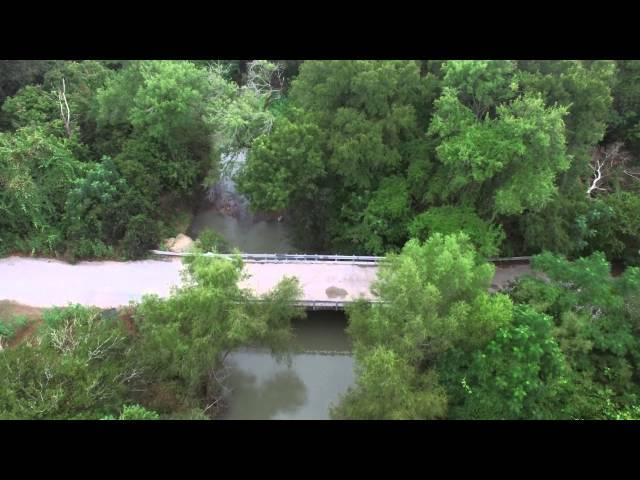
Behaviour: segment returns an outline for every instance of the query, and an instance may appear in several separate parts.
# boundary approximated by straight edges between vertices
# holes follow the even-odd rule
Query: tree
[[[59,61],[49,60],[0,60],[0,104],[8,97],[12,96],[19,90],[27,85],[37,83],[43,79],[45,72],[54,66]]]
[[[423,241],[434,233],[440,233],[444,235],[453,234],[457,232],[463,232],[468,235],[470,239],[480,254],[486,257],[497,256],[500,250],[500,246],[506,235],[500,225],[491,225],[481,219],[472,209],[463,207],[444,206],[431,208],[415,217],[409,227],[410,236]]]
[[[546,250],[568,255],[575,255],[581,253],[588,241],[591,230],[587,220],[587,214],[591,207],[585,195],[585,187],[576,181],[570,189],[566,188],[564,193],[557,192],[552,198],[540,211],[528,211],[511,222],[511,231],[510,246],[514,255],[531,254],[536,254]],[[505,229],[509,228],[505,224]]]
[[[612,144],[595,148],[592,157],[590,166],[593,171],[593,175],[589,186],[586,193],[590,198],[594,196],[597,191],[606,191],[611,189],[605,186],[608,183],[613,182],[615,184],[620,182],[620,178],[624,175],[635,178],[633,171],[628,168],[631,158],[628,152],[624,151],[622,142],[617,142]]]
[[[447,402],[445,391],[437,382],[437,378],[434,372],[421,375],[404,359],[393,351],[382,346],[378,346],[356,363],[357,386],[348,392],[337,406],[332,406],[331,413],[333,419],[395,420],[414,419],[431,419],[446,418]]]
[[[68,114],[68,128],[78,135],[81,142],[87,146],[93,156],[101,156],[102,152],[95,148],[97,140],[97,127],[95,118],[97,93],[115,73],[102,63],[104,62],[88,60],[90,61],[68,61],[62,62],[47,72],[44,77],[43,88],[59,96],[63,93],[67,103],[60,105]],[[60,110],[57,117],[60,118]],[[57,107],[59,102],[55,102]]]
[[[462,406],[452,410],[451,417],[465,419],[557,419],[563,417],[564,403],[567,399],[565,386],[568,382],[564,356],[553,334],[553,320],[548,316],[540,313],[528,306],[517,306],[514,310],[513,323],[498,330],[494,339],[483,349],[474,353],[472,362],[462,379],[460,387],[464,390],[464,402]]]
[[[407,238],[407,224],[411,215],[410,204],[410,198],[406,182],[403,177],[395,176],[381,180],[379,188],[368,197],[352,197],[351,201],[341,208],[340,223],[333,225],[332,237],[336,246],[342,251],[362,251],[369,252],[374,255],[383,255],[390,250],[395,250],[395,245],[401,245]],[[366,206],[358,205],[363,201]]]
[[[156,412],[148,410],[140,405],[135,404],[133,405],[125,405],[122,407],[122,411],[117,420],[159,420],[160,418]],[[111,415],[101,419],[105,420],[114,420],[116,418]]]
[[[60,116],[55,96],[45,90],[40,86],[28,85],[19,90],[14,96],[7,98],[2,106],[2,109],[5,121],[15,130],[28,126],[44,128],[50,134],[58,136],[63,132]]]
[[[640,87],[637,81],[637,77],[640,72],[640,61],[634,60],[616,60],[617,72],[612,90],[613,102],[613,109],[607,132],[607,141],[623,141],[627,148],[631,149],[636,157],[639,150],[640,130]]]
[[[360,303],[348,310],[349,320],[348,330],[354,340],[354,350],[358,368],[357,386],[345,397],[344,404],[337,407],[335,414],[340,417],[351,415],[359,418],[414,418],[440,418],[444,416],[446,403],[442,390],[437,381],[438,363],[446,352],[454,348],[470,351],[482,347],[493,338],[497,330],[511,321],[512,302],[502,294],[490,295],[488,291],[494,272],[494,266],[480,261],[466,234],[443,235],[436,233],[423,244],[414,239],[410,240],[398,255],[392,255],[380,267],[377,280],[373,288],[381,303],[370,305]],[[386,401],[394,390],[404,392],[394,401]]]
[[[0,134],[0,212],[0,249],[11,249],[52,253],[56,251],[63,237],[61,222],[67,195],[73,182],[84,173],[84,165],[75,158],[72,152],[72,142],[58,137],[51,136],[39,127],[30,126],[20,129],[12,134],[8,133]]]
[[[133,135],[130,141],[154,145],[161,155],[139,160],[152,172],[151,161],[162,186],[168,190],[173,189],[185,195],[192,191],[198,176],[203,177],[210,165],[211,159],[211,145],[204,117],[209,85],[207,73],[188,62],[166,61],[146,61],[129,64],[117,75],[106,82],[105,86],[97,91],[97,123],[99,131],[114,128]]]
[[[546,61],[518,61],[520,67],[519,80],[524,90],[538,93],[542,95],[547,105],[557,104],[568,109],[565,118],[568,153],[574,158],[574,169],[571,173],[584,174],[584,167],[589,158],[590,149],[602,141],[611,114],[612,98],[611,90],[615,81],[616,67],[615,62],[602,60],[590,61]]]
[[[383,252],[388,248],[400,247],[406,236],[390,226],[401,229],[409,199],[401,180],[408,165],[424,152],[415,146],[422,142],[430,110],[433,86],[422,78],[418,61],[309,61],[303,63],[289,91],[286,110],[274,122],[272,133],[256,140],[248,157],[246,167],[239,174],[238,185],[256,210],[278,211],[287,208],[296,228],[296,237],[302,243],[323,250],[337,245],[346,250]],[[394,193],[394,211],[386,211],[380,200],[387,193]],[[368,240],[361,226],[363,220],[374,229],[375,239]],[[381,180],[390,176],[395,180],[383,185]]]
[[[538,210],[548,203],[556,190],[555,180],[559,173],[569,168],[570,163],[566,153],[563,117],[568,113],[565,107],[546,107],[541,96],[527,93],[518,97],[518,85],[512,63],[500,61],[452,61],[444,64],[443,93],[435,102],[435,112],[428,133],[438,140],[437,155],[441,163],[435,172],[430,191],[432,200],[447,200],[476,205],[483,214],[492,216],[520,214],[525,210]]]
[[[67,244],[71,254],[79,257],[108,255],[112,253],[111,247],[123,238],[128,230],[137,228],[138,232],[153,238],[153,228],[145,217],[138,217],[138,220],[131,220],[134,216],[144,214],[150,210],[144,199],[131,190],[126,181],[121,175],[114,163],[109,157],[104,157],[100,163],[93,164],[85,177],[77,179],[69,192],[65,209],[64,223],[66,228]],[[140,253],[139,248],[134,245],[134,237],[129,237],[128,242],[130,254]],[[135,226],[135,222],[141,222],[149,232],[142,232],[139,226]],[[149,245],[146,239],[142,244]]]
[[[629,192],[622,191],[601,197],[594,201],[590,209],[585,215],[585,220],[590,230],[585,252],[590,253],[598,250],[604,252],[610,260],[621,260],[630,265],[640,265],[640,196]]]
[[[184,397],[184,401],[203,408],[212,416],[222,405],[224,390],[224,361],[231,351],[247,344],[258,343],[270,347],[276,352],[283,352],[291,336],[290,320],[303,314],[293,303],[301,293],[295,279],[285,279],[269,293],[259,298],[237,286],[242,277],[242,263],[240,258],[229,260],[194,255],[187,263],[187,284],[177,290],[167,299],[151,296],[145,297],[135,313],[135,321],[140,333],[140,362],[146,366],[150,381],[176,385]]]
[[[640,307],[638,295],[640,288],[640,269],[630,266],[621,277],[610,276],[610,266],[601,252],[570,262],[564,258],[547,252],[534,258],[533,267],[547,276],[548,280],[531,278],[522,280],[512,294],[515,301],[529,304],[539,312],[552,316],[555,324],[554,335],[567,360],[571,390],[570,398],[566,401],[568,414],[575,418],[601,418],[608,405],[624,408],[637,404],[639,389],[637,381],[639,345],[637,336]]]

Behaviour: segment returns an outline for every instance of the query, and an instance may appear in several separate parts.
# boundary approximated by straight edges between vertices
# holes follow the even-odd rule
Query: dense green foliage
[[[148,410],[143,407],[139,405],[124,405],[121,413],[117,419],[118,420],[159,420],[160,416],[156,412]],[[110,415],[103,418],[103,420],[116,420],[114,416]]]
[[[237,286],[237,282],[242,276],[243,267],[240,258],[231,260],[191,257],[187,271],[187,283],[168,298],[147,297],[135,307],[134,322],[127,327],[118,315],[103,315],[99,310],[77,306],[45,310],[42,328],[35,336],[17,347],[0,349],[0,419],[103,419],[139,420],[165,418],[182,418],[205,419],[216,415],[223,406],[225,357],[234,349],[255,344],[269,347],[282,356],[286,354],[291,336],[290,320],[303,314],[294,304],[300,294],[296,279],[285,279],[268,294],[259,298]],[[11,334],[20,319],[3,320],[0,336]],[[175,399],[171,402],[166,401],[167,391]]]
[[[389,263],[381,265],[375,289],[383,303],[371,305],[359,304],[349,312],[350,320],[349,331],[353,337],[359,382],[333,414],[339,417],[372,419],[381,418],[412,418],[416,419],[445,418],[447,410],[447,400],[444,388],[438,381],[438,360],[452,350],[471,351],[483,346],[492,339],[498,329],[510,323],[512,315],[512,303],[503,294],[489,295],[488,291],[494,272],[494,266],[480,261],[467,236],[462,233],[446,236],[436,233],[422,244],[415,240],[409,241],[400,255],[389,257]]]
[[[208,407],[220,407],[222,386],[217,378],[226,357],[232,350],[244,345],[255,343],[263,344],[278,352],[284,351],[291,336],[290,319],[302,314],[291,302],[301,294],[296,279],[285,279],[267,295],[257,299],[251,292],[239,288],[238,282],[242,277],[242,264],[239,258],[232,261],[199,256],[188,259],[189,284],[175,292],[168,300],[152,296],[146,298],[137,309],[135,319],[141,334],[140,354],[148,374],[155,382],[166,382],[176,386],[188,400],[208,399]]]
[[[435,233],[423,245],[411,239],[398,256],[391,256],[381,268],[376,289],[383,303],[371,305],[359,304],[349,311],[349,329],[355,344],[357,383],[332,410],[335,418],[394,419],[620,419],[636,417],[640,384],[640,268],[630,266],[621,277],[611,277],[609,264],[601,252],[572,262],[548,252],[534,258],[534,271],[546,275],[525,277],[509,292],[511,299],[503,293],[488,294],[487,290],[493,274],[493,266],[479,259],[464,233],[445,236]]]
[[[494,418],[499,419],[596,418],[639,418],[640,248],[640,61],[579,60],[319,61],[0,61],[0,257],[13,253],[80,258],[139,259],[164,239],[185,231],[199,198],[224,175],[232,175],[254,211],[287,218],[296,247],[305,251],[388,256],[374,288],[383,303],[356,303],[349,311],[357,368],[357,384],[332,411],[337,418]],[[224,359],[233,348],[259,342],[281,353],[290,338],[289,319],[300,313],[289,302],[300,293],[294,281],[288,279],[262,300],[236,286],[242,275],[241,262],[196,257],[188,262],[189,284],[166,299],[149,297],[136,309],[133,333],[94,310],[77,307],[49,310],[37,339],[0,352],[0,414],[5,418],[154,418],[158,415],[195,419],[214,414],[224,402]],[[506,293],[488,293],[495,272],[487,257],[537,255],[534,266],[541,276],[524,279]],[[204,229],[196,243],[196,250],[226,252],[232,248],[214,231]],[[2,318],[0,332],[4,346],[21,322]],[[220,161],[246,149],[246,164]],[[611,277],[611,261],[628,267],[622,276]]]
[[[167,212],[183,209],[191,210],[205,186],[215,182],[220,174],[219,155],[248,147],[254,138],[270,128],[274,116],[267,107],[271,92],[242,87],[226,78],[222,64],[198,65],[189,61],[67,62],[43,63],[32,71],[20,62],[4,65],[6,78],[0,76],[0,87],[7,96],[2,105],[0,145],[0,253],[15,251],[51,255],[66,254],[69,258],[98,257],[138,258],[159,242],[161,233],[172,230],[166,223]],[[276,68],[266,61],[255,67],[255,75],[269,76]]]
[[[467,234],[479,253],[487,257],[497,256],[500,250],[500,245],[504,239],[504,233],[499,226],[489,225],[485,222],[470,208],[445,206],[433,208],[416,216],[409,227],[409,232],[412,237],[424,241],[435,233],[440,233],[445,235],[460,232]]]
[[[631,408],[638,403],[640,346],[638,334],[640,330],[640,268],[630,266],[621,277],[611,277],[609,264],[600,252],[573,262],[546,252],[534,260],[534,267],[544,272],[549,278],[548,282],[538,279],[523,280],[513,293],[515,300],[528,303],[539,312],[551,316],[554,321],[554,336],[564,354],[569,369],[568,378],[571,382],[565,402],[567,414],[574,418],[603,418],[612,405],[619,409]]]
[[[34,342],[22,344],[14,348],[3,350],[0,354],[0,417],[7,419],[92,419],[116,411],[127,397],[138,377],[138,372],[131,362],[132,343],[121,325],[114,320],[101,318],[100,311],[77,306],[63,309],[52,309],[45,314],[43,330]]]
[[[198,235],[198,238],[196,242],[197,247],[201,249],[204,252],[229,253],[230,247],[223,237],[212,229],[208,228],[204,228]]]
[[[378,254],[399,250],[410,237],[426,238],[428,231],[454,232],[454,224],[467,231],[484,255],[525,255],[548,250],[575,256],[603,249],[610,260],[638,261],[634,225],[622,232],[616,220],[628,215],[640,189],[640,166],[636,136],[638,92],[635,61],[454,61],[438,62],[388,61],[304,61],[288,93],[286,108],[277,116],[272,133],[256,138],[245,168],[238,177],[239,186],[257,210],[288,211],[298,244],[317,250]],[[624,166],[605,172],[606,187],[589,196],[586,192],[596,176],[591,168],[593,148],[621,142],[629,158]],[[631,195],[622,202],[608,199],[614,195]],[[607,218],[601,213],[604,205],[612,208]],[[444,212],[453,214],[451,220],[443,219]]]
[[[87,257],[137,257],[172,229],[166,213],[192,209],[203,187],[213,185],[222,173],[220,155],[249,148],[247,164],[237,172],[238,185],[255,210],[285,213],[293,230],[293,241],[304,250],[381,255],[400,249],[409,238],[425,239],[431,233],[465,231],[484,256],[525,255],[548,250],[576,257],[602,250],[609,259],[638,264],[637,206],[640,189],[638,61],[284,61],[193,61],[4,61],[0,66],[0,183],[3,187],[0,199],[0,250]],[[595,177],[593,149],[621,145],[619,158],[606,166],[602,180],[587,194]],[[91,226],[77,224],[83,208],[90,209]],[[120,212],[112,226],[109,209]]]

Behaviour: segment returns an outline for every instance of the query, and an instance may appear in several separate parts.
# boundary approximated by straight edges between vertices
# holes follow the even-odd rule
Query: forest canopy
[[[0,257],[18,254],[66,259],[139,259],[186,229],[199,205],[222,180],[230,180],[255,214],[286,221],[294,248],[308,252],[383,256],[373,290],[381,302],[355,302],[346,309],[356,365],[356,383],[330,410],[335,419],[640,419],[640,60],[141,60],[30,61],[0,60]],[[115,419],[208,418],[222,411],[224,383],[218,376],[229,353],[238,348],[259,343],[281,357],[287,353],[292,335],[291,320],[303,314],[293,303],[302,295],[296,279],[285,279],[269,294],[259,298],[237,286],[244,275],[240,258],[221,261],[197,255],[186,261],[187,282],[167,298],[148,296],[119,322],[90,307],[72,306],[47,310],[35,336],[0,353],[0,417],[5,418],[92,418]],[[495,257],[532,256],[532,274],[494,292]],[[204,229],[193,251],[230,251],[234,246],[217,231]],[[0,343],[24,319],[0,324]]]
[[[297,247],[309,251],[383,255],[399,251],[408,239],[465,230],[484,256],[530,255],[548,250],[575,258],[601,250],[609,260],[638,264],[640,169],[638,131],[637,61],[502,60],[398,61],[366,60],[314,61],[3,61],[0,71],[0,211],[0,250],[82,258],[136,258],[174,232],[173,212],[192,211],[202,193],[225,173],[220,156],[247,149],[247,164],[235,172],[236,183],[255,211],[285,214]]]

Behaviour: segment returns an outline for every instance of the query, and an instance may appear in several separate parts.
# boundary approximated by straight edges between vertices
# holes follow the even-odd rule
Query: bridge
[[[0,259],[0,300],[9,300],[36,307],[64,306],[73,303],[96,306],[102,308],[114,308],[126,305],[131,301],[138,301],[146,294],[154,294],[164,297],[170,295],[172,288],[180,285],[183,266],[179,257],[189,255],[155,251],[156,259],[127,262],[106,261],[71,264],[52,259],[9,257]],[[248,278],[242,281],[241,286],[252,290],[257,294],[267,293],[285,276],[296,276],[304,292],[299,304],[309,310],[342,310],[349,304],[361,298],[374,303],[376,299],[370,290],[371,284],[375,281],[379,264],[384,261],[384,257],[319,255],[242,254]],[[493,259],[497,266],[492,288],[495,291],[517,277],[530,272],[527,256],[507,259]],[[234,255],[206,254],[229,259]]]
[[[384,261],[384,257],[364,256],[289,254],[225,254],[205,253],[204,256],[229,259],[237,256],[241,257],[249,277],[239,285],[244,288],[248,288],[260,295],[269,292],[284,276],[297,277],[303,292],[299,305],[309,310],[343,310],[345,306],[359,299],[364,299],[370,302],[377,301],[369,289],[376,278],[379,263]],[[169,257],[182,257],[192,255],[188,253],[177,253],[152,250],[153,255]]]
[[[298,278],[303,292],[299,305],[309,310],[342,310],[349,304],[361,299],[376,303],[376,298],[369,289],[376,278],[379,264],[385,261],[385,257],[374,256],[299,254],[227,254],[205,253],[204,256],[230,259],[235,256],[240,256],[250,277],[241,283],[242,287],[248,288],[259,294],[264,294],[272,288],[285,276],[294,276]],[[491,290],[496,291],[518,276],[530,272],[529,262],[531,257],[490,258],[497,265],[496,272]],[[177,253],[153,250],[152,253],[159,256],[180,257],[192,255],[188,253]]]

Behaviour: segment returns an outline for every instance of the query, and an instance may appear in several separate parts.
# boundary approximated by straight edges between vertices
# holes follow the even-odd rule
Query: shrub
[[[119,420],[160,420],[159,414],[153,411],[147,409],[139,405],[135,404],[133,405],[127,405],[123,406],[122,411],[118,419]],[[102,418],[102,420],[115,420],[115,417],[113,415],[109,415]]]
[[[36,342],[20,344],[16,347],[3,351],[0,366],[0,419],[89,419],[100,418],[106,413],[115,413],[122,404],[128,401],[128,395],[141,373],[131,362],[131,338],[127,336],[119,322],[102,318],[99,310],[76,305],[65,308],[57,308],[44,312],[44,322]]]
[[[229,244],[220,234],[209,228],[207,228],[198,233],[197,246],[204,252],[230,253]]]
[[[131,218],[127,226],[127,230],[122,242],[123,253],[126,258],[131,259],[139,258],[145,256],[148,250],[156,246],[159,240],[159,230],[157,222],[143,215],[137,215]]]
[[[446,235],[461,232],[466,233],[480,254],[486,257],[496,256],[500,251],[500,247],[505,237],[502,227],[489,224],[480,218],[473,209],[465,207],[444,206],[429,209],[429,210],[416,216],[409,228],[409,232],[412,237],[424,240],[435,233]]]

